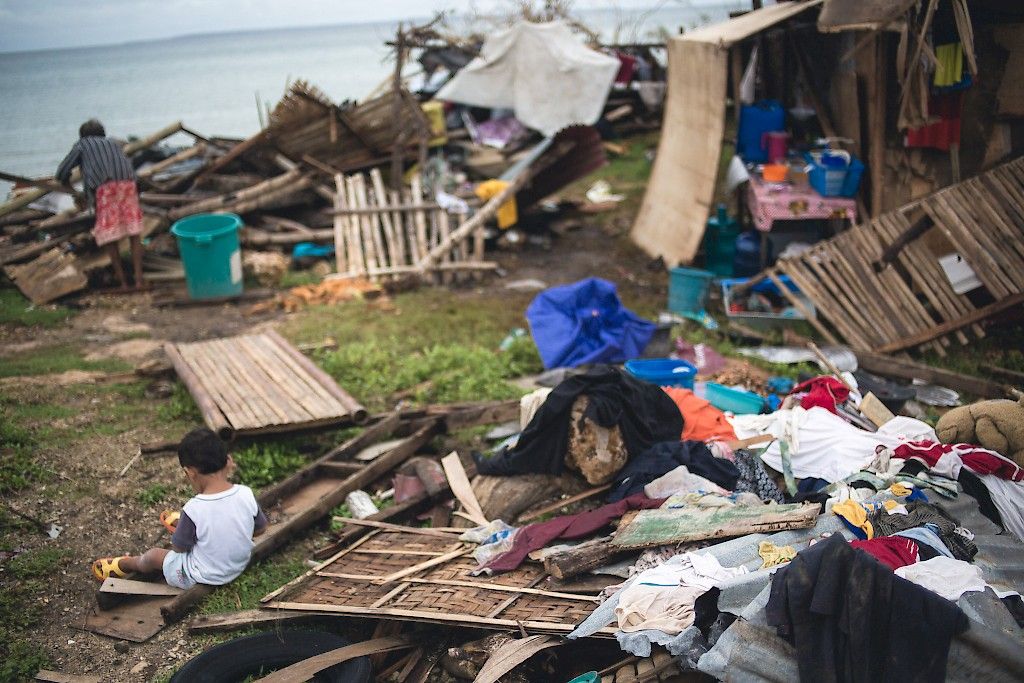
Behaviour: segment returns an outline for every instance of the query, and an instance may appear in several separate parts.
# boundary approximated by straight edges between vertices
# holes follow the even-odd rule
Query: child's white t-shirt
[[[236,484],[226,491],[214,494],[198,494],[184,505],[183,512],[171,541],[173,545],[186,553],[184,569],[195,582],[211,585],[224,585],[239,576],[248,564],[252,552],[254,531],[263,528],[267,523],[250,487]]]

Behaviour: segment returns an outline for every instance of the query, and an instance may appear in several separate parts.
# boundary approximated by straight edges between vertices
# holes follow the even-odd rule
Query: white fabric
[[[645,494],[650,498],[666,498],[675,495],[701,491],[727,496],[729,492],[713,482],[701,476],[691,473],[685,465],[681,465],[676,468],[647,484],[644,488]]]
[[[647,570],[636,576],[628,587],[621,591],[615,612],[620,630],[627,632],[655,629],[671,635],[677,634],[691,625],[694,619],[693,604],[698,597],[721,582],[746,572],[745,567],[723,568],[715,557],[709,554],[687,553],[670,558],[663,564]]]
[[[211,585],[223,585],[235,579],[247,567],[251,554],[255,521],[259,508],[250,487],[236,484],[226,491],[215,494],[199,494],[188,501],[182,508],[195,525],[197,542],[185,555],[185,565],[188,575],[196,582]]]
[[[436,95],[436,99],[483,107],[514,109],[517,120],[549,137],[571,124],[594,124],[600,116],[609,91],[620,66],[619,60],[589,49],[561,22],[539,23],[520,22],[511,28],[491,35],[483,44],[480,54],[454,76]]]
[[[928,589],[949,600],[956,602],[965,592],[984,591],[987,585],[978,566],[959,560],[943,556],[939,556],[929,560],[897,568],[894,574]]]
[[[1019,539],[1024,540],[1024,482],[1015,482],[1004,479],[994,474],[978,474],[977,476],[986,487],[992,499],[993,503],[999,512],[1005,529],[1016,535]]]
[[[524,430],[551,392],[551,388],[544,387],[536,390],[521,397],[520,402],[520,428]]]
[[[758,47],[756,44],[752,49],[748,62],[742,76],[739,89],[741,102],[748,105],[753,104],[755,99],[755,90],[756,72],[758,53]]]
[[[172,550],[166,554],[162,564],[162,570],[165,580],[168,585],[186,590],[196,585],[196,581],[189,575],[186,565],[187,553],[180,553]]]
[[[893,448],[903,441],[917,439],[934,430],[925,423],[909,418],[890,420],[874,434],[856,427],[820,406],[807,409],[796,407],[788,410],[780,410],[768,415],[744,415],[728,418],[740,440],[769,432],[777,438],[762,455],[762,460],[771,467],[782,472],[782,462],[779,439],[788,443],[793,475],[797,478],[818,477],[833,483],[866,467],[875,459],[877,445]]]

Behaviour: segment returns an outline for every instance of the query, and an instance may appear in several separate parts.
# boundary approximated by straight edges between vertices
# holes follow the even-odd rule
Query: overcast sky
[[[0,52],[97,45],[174,37],[187,34],[304,26],[314,26],[402,19],[427,16],[440,9],[467,10],[472,4],[483,10],[502,4],[510,4],[507,0],[413,0],[0,0]],[[717,0],[578,0],[577,7],[634,9],[658,5],[717,4]]]

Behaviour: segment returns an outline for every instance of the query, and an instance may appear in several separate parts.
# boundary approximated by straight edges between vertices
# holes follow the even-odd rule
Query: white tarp
[[[513,109],[517,120],[549,137],[571,124],[594,124],[600,116],[608,93],[620,66],[619,60],[587,48],[562,22],[540,23],[520,22],[512,28],[490,36],[484,44],[479,55],[460,71],[437,93],[436,98],[474,106]]]

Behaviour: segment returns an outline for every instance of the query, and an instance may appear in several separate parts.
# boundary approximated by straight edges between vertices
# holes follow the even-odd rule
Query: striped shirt
[[[121,149],[120,145],[110,138],[97,136],[88,136],[79,139],[58,167],[55,178],[62,183],[68,183],[74,167],[80,166],[86,192],[91,202],[94,200],[97,188],[105,182],[119,180],[135,180],[135,173],[130,161]]]

